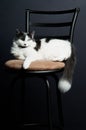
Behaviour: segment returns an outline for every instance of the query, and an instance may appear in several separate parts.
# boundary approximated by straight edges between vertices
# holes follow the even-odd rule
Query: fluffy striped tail
[[[65,64],[64,72],[63,73],[60,79],[59,80],[58,85],[58,89],[63,93],[64,93],[70,90],[72,83],[72,79],[75,65],[76,62],[75,49],[72,45],[71,50],[72,48],[72,53],[70,58],[68,58]]]

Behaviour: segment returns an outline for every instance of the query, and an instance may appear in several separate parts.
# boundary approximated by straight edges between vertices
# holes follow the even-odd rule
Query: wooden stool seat
[[[55,70],[53,69],[57,70],[55,69],[61,69],[65,67],[65,63],[63,62],[58,62],[48,61],[44,61],[40,60],[42,61],[36,61],[32,62],[30,66],[29,66],[27,70],[38,70],[36,71],[40,70],[38,71],[43,70]],[[13,59],[11,60],[9,60],[5,62],[5,66],[9,68],[15,69],[19,69],[17,70],[22,69],[23,63],[25,61],[21,60]]]

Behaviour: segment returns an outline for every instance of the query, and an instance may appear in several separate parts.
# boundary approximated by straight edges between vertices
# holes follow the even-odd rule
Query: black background
[[[76,23],[74,42],[76,48],[77,58],[77,64],[75,70],[72,88],[70,91],[62,95],[63,108],[65,123],[65,129],[67,126],[69,130],[71,129],[72,130],[76,129],[85,130],[86,128],[86,79],[86,62],[85,58],[86,54],[86,35],[86,0],[37,0],[17,0],[13,1],[11,0],[5,1],[7,0],[1,0],[0,3],[0,106],[1,110],[0,112],[2,123],[6,123],[10,114],[10,111],[8,105],[8,101],[9,89],[8,87],[13,77],[6,73],[4,69],[4,62],[12,57],[10,53],[10,48],[12,43],[12,39],[15,33],[15,29],[18,28],[22,28],[20,29],[25,30],[25,10],[26,8],[40,10],[53,10],[68,9],[78,7],[80,7],[80,11],[77,24]],[[27,100],[31,94],[32,97],[31,100],[33,103],[34,97],[36,101],[37,100],[39,99],[40,95],[44,96],[43,94],[44,90],[40,90],[38,86],[37,85],[35,86],[38,82],[35,78],[33,88],[31,87],[28,91],[31,89],[32,93],[28,92],[26,98]],[[40,109],[37,108],[37,104],[40,106],[38,102],[33,105],[33,109],[35,106],[35,110],[39,111]],[[18,103],[19,95],[19,90],[17,90],[16,94],[18,98],[17,101],[19,107],[19,101]],[[37,115],[35,111],[32,115],[33,115],[36,120]],[[29,110],[30,112],[29,106],[31,103],[29,103],[27,111]],[[42,101],[39,100],[39,102],[43,102],[45,104],[42,97]],[[17,109],[19,109],[17,106],[15,111],[19,111]],[[29,82],[30,86],[31,86],[31,82]],[[42,110],[41,109],[43,115],[44,115]],[[38,95],[38,93],[42,93]],[[35,94],[36,95],[36,99],[35,96]],[[33,78],[32,81],[33,83]],[[18,116],[17,119],[18,121]]]

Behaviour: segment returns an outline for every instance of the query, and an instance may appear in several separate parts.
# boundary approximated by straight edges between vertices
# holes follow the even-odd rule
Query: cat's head
[[[23,48],[29,47],[27,46],[35,47],[34,36],[35,32],[34,34],[34,31],[31,33],[30,34],[22,31],[18,29],[16,29],[16,35],[13,41],[20,47]]]

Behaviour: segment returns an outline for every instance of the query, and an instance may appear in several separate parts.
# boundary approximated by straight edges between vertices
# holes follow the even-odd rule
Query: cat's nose
[[[26,46],[26,43],[24,43],[24,46]]]

